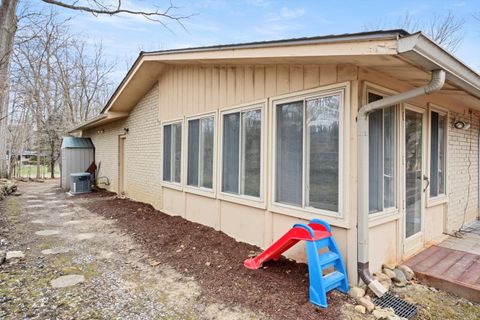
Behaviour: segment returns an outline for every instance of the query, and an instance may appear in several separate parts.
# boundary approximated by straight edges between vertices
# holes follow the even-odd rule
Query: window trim
[[[349,174],[348,167],[349,163],[345,161],[346,157],[350,152],[348,149],[349,143],[345,137],[349,137],[349,129],[350,125],[349,113],[351,102],[350,82],[343,82],[330,85],[274,97],[271,97],[269,105],[269,114],[271,126],[269,141],[271,145],[270,150],[270,185],[269,189],[270,197],[267,210],[305,219],[311,219],[312,215],[321,215],[335,219],[334,225],[342,224],[347,216],[344,211],[348,206],[348,193],[350,192],[343,187],[349,184],[345,181]],[[328,210],[309,207],[305,207],[305,180],[303,180],[302,187],[302,207],[278,202],[275,200],[276,196],[276,161],[275,157],[276,153],[276,136],[277,132],[276,117],[276,107],[280,104],[302,100],[305,101],[314,98],[337,94],[341,95],[339,110],[339,166],[338,189],[338,211],[334,212]],[[302,180],[305,176],[305,164],[303,163],[302,173],[303,175]],[[303,145],[307,142],[303,138]],[[305,157],[302,162],[306,162]],[[304,122],[301,126],[305,126]]]
[[[265,192],[265,183],[266,179],[265,174],[266,173],[265,166],[266,153],[265,142],[267,136],[266,133],[266,107],[268,99],[267,98],[222,109],[219,112],[219,152],[219,164],[218,169],[219,171],[217,185],[220,186],[217,195],[218,199],[265,209],[266,208],[265,199],[266,199]],[[235,194],[222,191],[223,167],[223,141],[224,115],[246,112],[253,110],[261,110],[261,148],[260,171],[260,197],[256,197],[240,194]]]
[[[382,219],[386,216],[395,215],[399,213],[402,206],[402,197],[401,192],[402,188],[401,181],[403,179],[403,175],[401,175],[401,167],[402,160],[399,146],[401,146],[401,119],[403,107],[403,103],[402,103],[394,108],[395,116],[395,140],[396,144],[395,153],[395,174],[396,180],[394,184],[395,186],[395,207],[384,208],[380,211],[368,214],[369,218],[369,221],[374,221]],[[368,104],[368,94],[371,93],[384,97],[398,94],[398,92],[396,91],[371,82],[366,81],[363,83],[362,94],[363,92],[362,101],[362,105]]]
[[[218,133],[217,116],[218,111],[216,110],[185,117],[185,133],[184,137],[185,151],[185,155],[183,161],[183,165],[185,169],[182,176],[183,182],[183,190],[186,192],[196,194],[207,197],[214,198],[216,197],[217,192],[216,188],[217,184],[217,170],[218,152],[217,137]],[[189,121],[194,120],[198,120],[210,117],[213,116],[214,126],[214,135],[213,139],[214,143],[213,146],[214,150],[213,152],[212,185],[211,189],[203,187],[198,187],[192,186],[187,184],[188,178],[188,156],[189,152],[188,148],[189,126]]]
[[[162,154],[161,175],[161,186],[170,188],[178,190],[183,191],[183,185],[184,179],[183,175],[184,169],[184,129],[184,118],[182,117],[171,120],[161,122],[161,150]],[[164,127],[170,125],[177,124],[180,123],[182,131],[181,144],[181,151],[180,174],[180,183],[173,181],[165,181],[164,178],[163,164],[164,148]]]
[[[445,192],[434,197],[430,197],[430,184],[426,191],[426,207],[431,207],[446,203],[448,202],[448,147],[450,127],[449,123],[450,119],[450,114],[448,109],[432,103],[428,103],[428,117],[427,148],[428,148],[426,173],[427,171],[430,180],[431,158],[431,118],[432,112],[436,112],[441,116],[446,116],[446,128],[444,145],[445,149]]]

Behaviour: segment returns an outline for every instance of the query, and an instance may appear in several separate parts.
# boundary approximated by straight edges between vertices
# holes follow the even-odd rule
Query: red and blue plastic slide
[[[271,260],[278,260],[282,254],[300,241],[306,241],[306,245],[308,261],[310,285],[309,291],[310,295],[310,302],[324,308],[328,307],[326,293],[332,290],[336,289],[344,293],[348,293],[348,281],[345,269],[344,263],[332,234],[330,225],[323,220],[313,219],[307,225],[303,224],[295,224],[288,232],[269,247],[257,257],[245,260],[244,266],[250,269],[257,269],[261,267],[264,262]]]

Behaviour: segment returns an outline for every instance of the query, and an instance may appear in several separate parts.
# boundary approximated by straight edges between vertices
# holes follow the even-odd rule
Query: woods
[[[170,1],[165,10],[155,6],[140,10],[128,8],[120,1],[63,1],[41,0],[50,6],[50,10],[37,12],[29,6],[28,1],[2,0],[0,6],[0,177],[10,177],[15,170],[18,159],[22,160],[23,151],[36,153],[36,178],[40,177],[40,158],[48,159],[50,176],[54,177],[54,167],[59,157],[61,138],[69,127],[96,115],[111,92],[112,87],[111,74],[114,64],[105,60],[101,43],[88,43],[82,36],[72,33],[69,29],[69,19],[61,18],[54,10],[59,8],[91,14],[95,16],[134,15],[156,22],[168,29],[167,22],[172,21],[183,26],[182,21],[190,16],[176,14],[177,8]]]

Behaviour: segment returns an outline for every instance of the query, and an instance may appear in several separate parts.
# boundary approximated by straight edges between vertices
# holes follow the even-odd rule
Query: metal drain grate
[[[402,317],[409,319],[413,318],[417,313],[417,306],[409,303],[389,293],[385,293],[381,298],[374,298],[373,301],[374,304],[384,308],[393,308],[397,316]]]

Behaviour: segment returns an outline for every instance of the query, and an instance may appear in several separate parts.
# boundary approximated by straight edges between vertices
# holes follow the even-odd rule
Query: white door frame
[[[401,237],[403,244],[402,257],[405,258],[412,255],[420,250],[424,247],[425,235],[424,231],[425,225],[425,197],[423,177],[425,176],[427,153],[426,143],[427,133],[426,110],[409,104],[405,104],[402,108],[401,127],[401,151],[402,159],[401,163],[402,181],[402,186],[401,190],[402,198],[401,202],[403,210],[402,209]],[[422,190],[420,210],[421,210],[421,228],[419,232],[407,238],[406,234],[406,159],[405,150],[406,152],[405,139],[405,116],[406,110],[413,111],[422,114],[422,169],[421,173],[422,181]]]

